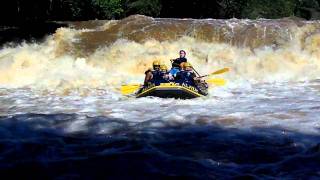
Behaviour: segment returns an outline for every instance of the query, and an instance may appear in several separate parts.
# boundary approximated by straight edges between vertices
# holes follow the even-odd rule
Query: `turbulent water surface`
[[[152,179],[177,178],[205,179],[228,178],[294,178],[303,179],[320,177],[320,79],[320,22],[285,19],[279,20],[232,20],[155,19],[143,16],[132,16],[119,21],[94,21],[73,23],[67,28],[60,28],[43,43],[23,43],[13,47],[3,47],[0,52],[0,175],[21,178],[46,179],[82,179],[102,178]],[[209,97],[187,100],[125,97],[118,92],[121,84],[143,82],[144,70],[148,68],[153,60],[158,59],[169,65],[169,59],[175,58],[180,49],[185,49],[189,60],[202,75],[224,67],[230,67],[232,71],[217,77],[227,79],[228,85],[221,87],[210,86]]]

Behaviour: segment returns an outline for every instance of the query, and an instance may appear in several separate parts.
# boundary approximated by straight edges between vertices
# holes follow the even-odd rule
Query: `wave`
[[[302,21],[286,19],[274,20],[240,20],[236,19],[224,20],[207,19],[203,20],[187,19],[158,19],[142,16],[133,16],[117,21],[93,21],[73,23],[67,28],[59,28],[54,35],[48,37],[44,43],[23,43],[15,47],[5,47],[0,50],[0,87],[12,88],[29,87],[39,89],[63,90],[85,88],[101,88],[116,89],[121,83],[139,82],[143,81],[144,71],[151,66],[153,60],[158,59],[170,66],[169,59],[176,58],[180,49],[186,50],[188,59],[201,74],[206,74],[224,67],[231,67],[231,72],[222,76],[228,80],[235,83],[244,81],[252,83],[293,81],[305,81],[319,78],[320,72],[320,21]]]

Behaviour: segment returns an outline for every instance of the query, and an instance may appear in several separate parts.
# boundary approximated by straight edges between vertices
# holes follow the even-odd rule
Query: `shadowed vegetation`
[[[103,19],[119,19],[134,14],[141,14],[156,17],[200,18],[248,18],[252,19],[259,18],[280,18],[284,17],[295,16],[307,19],[320,19],[320,0],[195,0],[191,1],[177,0],[35,0],[31,1],[13,0],[4,0],[0,6],[1,20],[1,24],[6,25],[23,23],[24,22],[65,21],[76,20]]]

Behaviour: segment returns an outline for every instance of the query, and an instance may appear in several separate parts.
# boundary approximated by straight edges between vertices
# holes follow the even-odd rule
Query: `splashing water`
[[[44,43],[20,44],[15,47],[5,47],[0,50],[0,157],[0,175],[13,177],[50,178],[54,177],[59,179],[108,177],[119,178],[159,178],[174,177],[203,179],[228,178],[307,178],[316,178],[320,176],[319,161],[319,117],[320,33],[320,21],[299,21],[287,19],[277,20],[232,20],[155,19],[143,16],[132,16],[118,21],[97,21],[72,23],[69,28],[60,28],[53,36],[49,36]],[[153,60],[158,59],[170,66],[169,60],[177,56],[180,49],[186,50],[188,59],[201,74],[206,74],[225,67],[230,67],[231,72],[218,76],[227,79],[228,85],[224,87],[210,87],[210,93],[208,97],[189,100],[146,98],[139,99],[124,97],[117,91],[122,83],[138,83],[143,81],[145,70],[150,67]],[[31,174],[27,172],[41,172]]]
[[[264,82],[275,82],[309,80],[317,79],[319,74],[320,40],[319,25],[318,21],[310,22],[279,21],[263,20],[258,21],[240,20],[228,20],[221,22],[223,20],[194,20],[152,19],[142,16],[134,16],[124,20],[107,22],[93,29],[84,29],[78,30],[70,28],[59,28],[53,37],[48,37],[47,42],[40,44],[22,44],[14,48],[2,48],[0,55],[0,84],[5,87],[31,87],[37,89],[50,89],[103,88],[111,89],[122,83],[143,81],[143,71],[148,68],[153,60],[160,59],[169,66],[169,59],[176,57],[179,49],[184,49],[188,52],[187,56],[192,63],[203,75],[223,67],[229,67],[233,70],[225,76],[231,82],[237,82],[248,81],[257,83]],[[212,27],[212,32],[203,32],[204,27]],[[160,26],[169,28],[164,31]]]

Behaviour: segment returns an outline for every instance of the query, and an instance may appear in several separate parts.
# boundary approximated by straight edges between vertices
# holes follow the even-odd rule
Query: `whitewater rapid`
[[[12,90],[2,89],[0,116],[14,116],[18,114],[76,114],[82,117],[105,117],[117,120],[126,121],[132,124],[147,123],[151,127],[163,127],[172,125],[199,124],[209,125],[216,124],[229,128],[249,129],[253,129],[257,127],[271,128],[280,127],[287,130],[310,134],[318,134],[320,126],[317,118],[320,110],[319,105],[319,81],[314,81],[310,82],[263,84],[245,87],[229,88],[217,88],[210,91],[211,95],[207,97],[189,100],[164,99],[156,98],[143,98],[137,99],[130,97],[124,97],[119,94],[114,94],[104,90],[97,90],[84,96],[82,93],[76,92],[62,96],[59,94],[34,92],[29,89],[16,89]],[[89,130],[90,119],[74,119],[65,127],[66,133],[76,133]],[[110,126],[108,129],[118,128]],[[55,128],[50,126],[42,128]],[[51,123],[59,123],[53,120]],[[111,133],[106,130],[106,134]]]
[[[181,20],[153,19],[139,16],[122,20],[107,22],[92,29],[59,28],[54,35],[50,36],[42,43],[24,43],[14,47],[3,47],[0,52],[0,87],[17,88],[26,87],[34,89],[53,90],[62,93],[66,93],[70,90],[87,88],[116,90],[121,84],[130,83],[139,83],[143,81],[145,70],[151,67],[152,60],[160,60],[170,68],[170,59],[176,58],[179,50],[184,49],[187,53],[187,57],[200,74],[207,74],[224,67],[229,67],[232,72],[222,75],[231,83],[240,85],[245,81],[251,83],[305,81],[317,79],[320,73],[320,53],[319,49],[320,39],[320,33],[317,27],[320,23],[316,22],[300,22],[296,24],[290,21],[263,20],[259,21],[239,20],[226,20],[222,26],[221,21],[214,20],[200,21],[192,20],[192,24],[199,23],[199,25],[189,27],[188,20]],[[230,39],[221,39],[223,35],[208,31],[205,35],[220,38],[220,41],[205,39],[201,39],[204,32],[200,31],[206,24],[211,26]],[[183,27],[194,28],[194,31],[202,34],[195,36],[185,34],[180,35],[175,23]],[[253,42],[246,45],[236,45],[232,43],[240,38],[248,37],[246,41]],[[158,40],[157,32],[167,34],[177,33],[175,38],[170,36],[165,39]],[[170,29],[160,31],[153,23],[165,26],[174,26]],[[243,33],[249,31],[253,26],[258,36]],[[131,32],[135,32],[140,35],[131,34],[121,37],[121,33],[126,33],[131,28]],[[139,27],[144,25],[150,28],[138,29],[130,23],[137,23]],[[119,38],[114,39],[114,33],[118,34]],[[253,46],[254,42],[259,44],[258,48]],[[133,39],[138,37],[143,39]]]
[[[60,28],[42,43],[24,43],[13,46],[3,46],[0,51],[0,148],[0,175],[9,174],[13,177],[28,177],[41,179],[78,177],[87,178],[109,177],[120,178],[187,177],[202,179],[249,177],[276,178],[293,178],[320,177],[317,161],[319,157],[320,69],[320,23],[315,21],[275,20],[224,20],[158,19],[142,16],[133,16],[126,19],[117,21],[99,21],[75,23],[68,27]],[[187,51],[187,58],[199,73],[203,75],[228,66],[232,71],[215,77],[227,79],[227,85],[220,87],[211,86],[207,97],[189,100],[129,97],[121,95],[119,89],[122,84],[143,82],[144,71],[151,66],[152,60],[160,60],[170,68],[170,59],[176,58],[180,49]],[[14,172],[23,172],[26,168],[31,172],[41,172],[26,176],[22,173],[9,173]]]
[[[233,19],[224,21],[219,20],[161,19],[154,19],[142,16],[135,16],[119,21],[98,21],[96,26],[88,28],[78,28],[85,25],[74,25],[57,29],[56,33],[47,37],[43,43],[23,43],[13,47],[5,46],[0,50],[0,88],[2,105],[0,114],[4,116],[27,113],[47,114],[56,113],[79,114],[94,116],[104,116],[136,123],[145,122],[155,119],[165,122],[197,123],[199,121],[207,123],[228,122],[224,126],[231,125],[240,128],[272,126],[278,125],[293,130],[316,133],[318,126],[316,119],[309,119],[317,114],[311,110],[302,111],[303,116],[293,111],[298,99],[306,99],[306,104],[301,100],[302,106],[309,104],[308,99],[315,99],[314,105],[318,99],[317,89],[313,90],[313,84],[317,84],[320,73],[320,33],[317,21],[261,20],[254,21]],[[177,57],[177,52],[181,49],[186,50],[188,59],[199,73],[203,75],[228,66],[232,71],[215,77],[226,79],[227,85],[223,87],[210,86],[208,97],[185,101],[181,100],[150,98],[135,99],[121,95],[119,89],[122,84],[135,83],[141,83],[144,78],[144,71],[149,68],[154,60],[160,60],[170,68],[170,59]],[[180,33],[182,27],[188,32],[193,28],[193,35]],[[113,39],[114,33],[124,33],[123,38]],[[247,45],[235,43],[239,38],[246,39]],[[214,27],[214,32],[201,32],[208,26]],[[257,32],[257,38],[250,34],[243,34],[244,31]],[[171,27],[163,32],[158,26]],[[183,34],[179,37],[171,37],[172,33]],[[204,40],[202,35],[216,38]],[[66,127],[76,132],[78,128]],[[189,22],[198,25],[190,27]],[[157,33],[166,33],[159,37]],[[259,41],[260,46],[253,47]],[[275,39],[275,44],[268,44]],[[262,102],[265,98],[269,103]],[[140,25],[145,28],[139,30]],[[142,35],[146,39],[139,39]],[[92,50],[93,43],[96,49]],[[304,121],[308,122],[302,127]]]

